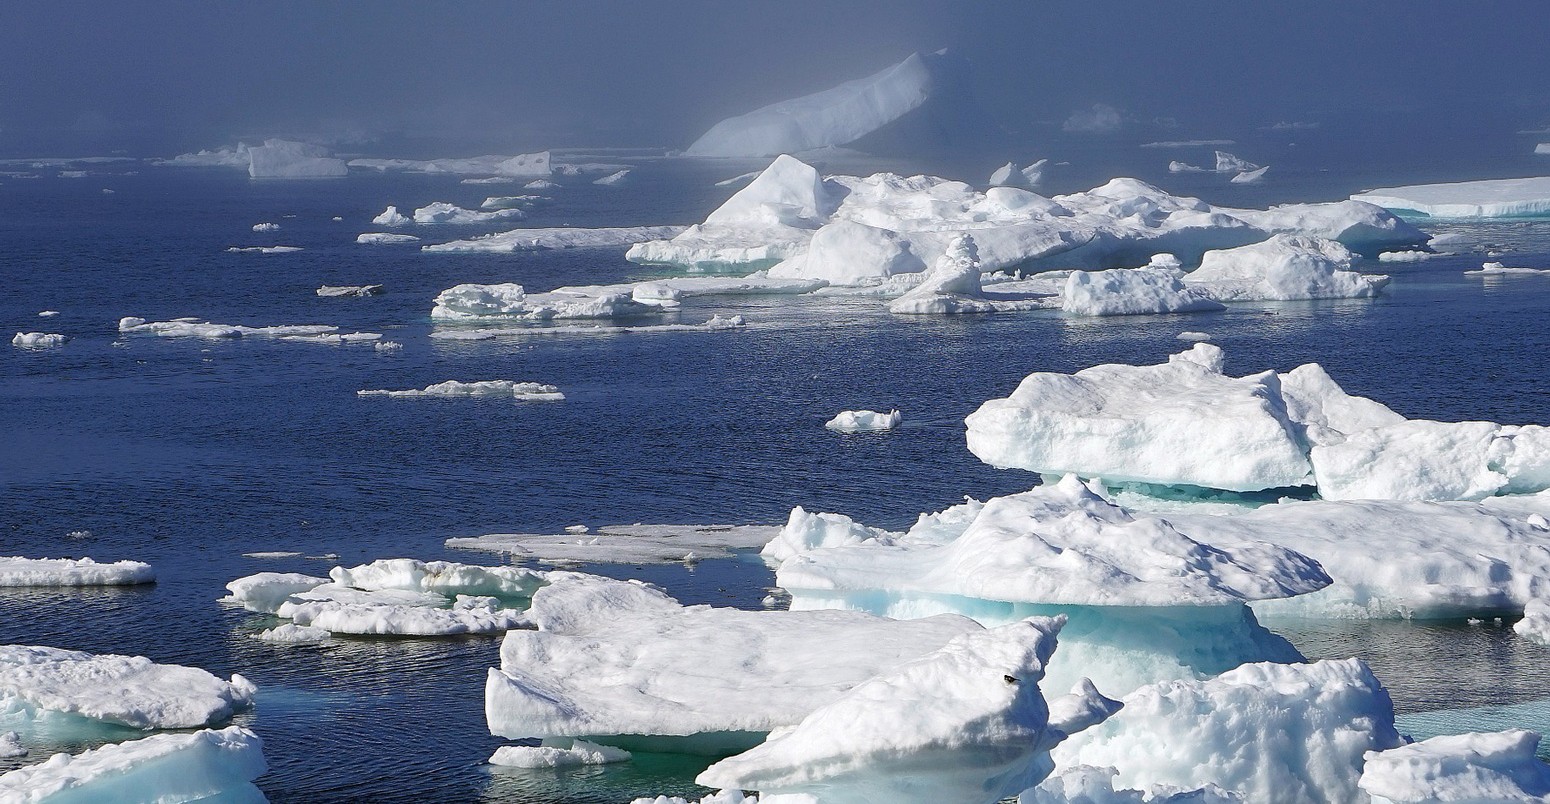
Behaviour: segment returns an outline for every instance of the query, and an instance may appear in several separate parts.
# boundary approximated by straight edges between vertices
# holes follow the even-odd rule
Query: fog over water
[[[874,72],[915,52],[949,48],[971,60],[979,103],[1018,140],[1039,143],[1060,139],[1069,116],[1102,103],[1103,129],[1083,136],[1102,141],[1241,136],[1280,124],[1285,137],[1311,134],[1390,154],[1396,141],[1429,154],[1518,147],[1524,130],[1550,126],[1550,55],[1542,46],[1542,4],[1527,0],[1466,5],[1436,0],[1352,4],[1330,0],[1277,4],[1188,2],[1148,5],[1102,0],[1082,3],[786,2],[775,4],[692,2],[577,2],[512,5],[408,2],[118,3],[98,2],[10,2],[0,9],[0,155],[13,156],[101,154],[162,155],[249,138],[279,135],[321,140],[366,151],[514,151],[578,145],[682,148],[718,119]]]

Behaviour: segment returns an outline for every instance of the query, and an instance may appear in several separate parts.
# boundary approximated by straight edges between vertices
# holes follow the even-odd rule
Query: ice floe
[[[628,326],[590,325],[527,326],[519,327],[493,327],[470,329],[448,329],[433,331],[429,337],[438,340],[480,341],[506,337],[588,335],[611,335],[698,332],[728,332],[742,329],[748,325],[742,315],[723,316],[718,314],[699,324],[680,323]]]
[[[1417,250],[1404,250],[1402,251],[1387,251],[1379,254],[1377,259],[1381,262],[1418,262],[1444,255],[1436,252]]]
[[[1414,213],[1439,218],[1492,218],[1535,217],[1550,214],[1550,177],[1490,180],[1403,186],[1376,189],[1353,195],[1352,199],[1378,205],[1393,211]]]
[[[226,252],[237,253],[278,254],[298,252],[305,249],[301,247],[279,245],[281,246],[239,247],[227,247]]]
[[[0,710],[28,712],[35,718],[61,714],[144,729],[201,727],[222,722],[250,706],[257,688],[239,674],[227,682],[201,669],[169,664],[157,664],[146,658],[105,654],[99,655],[45,647],[0,645]]]
[[[631,170],[629,169],[624,169],[600,178],[593,181],[592,184],[606,186],[619,186],[627,183]]]
[[[263,327],[253,327],[211,323],[195,318],[179,318],[163,322],[149,322],[139,317],[125,317],[118,322],[118,329],[121,334],[146,334],[167,337],[229,338],[244,337],[274,337],[326,335],[336,333],[339,327],[327,325],[286,325]]]
[[[1146,789],[1160,784],[1188,790],[1214,784],[1251,802],[1360,801],[1363,795],[1357,786],[1366,752],[1395,748],[1403,743],[1394,726],[1393,706],[1387,691],[1360,660],[1350,659],[1299,664],[1250,663],[1208,680],[1165,681],[1138,689],[1123,698],[1124,708],[1103,723],[1073,737],[1052,751],[1059,768],[1083,766],[1116,768],[1115,782],[1129,788]]]
[[[0,800],[22,803],[115,801],[172,803],[202,801],[263,802],[263,793],[251,783],[267,770],[260,737],[244,727],[230,726],[224,729],[157,735],[122,743],[110,744],[75,755],[57,753],[46,761],[0,775]]]
[[[533,382],[519,382],[508,380],[497,380],[466,382],[451,380],[430,385],[423,389],[393,390],[361,390],[356,393],[363,397],[379,396],[397,398],[436,397],[454,398],[473,397],[498,397],[513,398],[525,401],[561,401],[565,397],[556,386]]]
[[[356,241],[359,244],[381,245],[419,242],[420,238],[413,235],[394,233],[363,233],[357,236]]]
[[[316,291],[316,295],[323,297],[362,297],[380,295],[383,291],[383,286],[378,284],[350,286],[320,286]]]
[[[1508,266],[1500,262],[1487,262],[1482,264],[1480,269],[1470,270],[1463,272],[1467,275],[1491,276],[1514,275],[1522,275],[1526,276],[1535,275],[1550,274],[1550,269],[1543,269],[1524,267]]]
[[[621,749],[580,740],[552,739],[537,747],[519,746],[502,746],[488,759],[491,765],[520,768],[552,768],[587,765],[600,765],[627,761],[631,759],[631,753]]]
[[[135,585],[155,582],[155,573],[150,565],[135,561],[121,561],[109,563],[99,563],[88,557],[79,559],[32,559],[20,557],[0,557],[0,587],[56,586],[61,587]]]
[[[530,195],[522,195],[518,196],[489,196],[481,204],[481,209],[488,210],[515,209],[528,209],[544,199],[540,196]]]
[[[523,219],[527,213],[521,208],[502,208],[489,211],[479,211],[466,209],[447,202],[436,202],[415,210],[412,217],[414,223],[424,225],[446,224],[451,225],[471,225]]]
[[[253,225],[252,231],[257,232],[266,232],[279,231],[281,227],[280,228],[279,224],[266,222]]]
[[[273,628],[266,629],[255,635],[255,639],[262,641],[279,644],[320,644],[331,640],[331,632],[325,629],[307,626],[301,626],[293,624],[284,624]]]
[[[1230,183],[1235,184],[1255,184],[1262,183],[1264,177],[1270,168],[1266,166],[1257,169],[1240,172],[1235,175],[1230,179]]]
[[[732,557],[738,551],[757,550],[770,541],[781,529],[777,526],[753,525],[658,525],[637,524],[605,526],[577,533],[555,534],[491,534],[475,537],[456,537],[445,540],[446,547],[504,553],[519,559],[556,563],[671,563]]]
[[[502,178],[538,176],[549,176],[552,171],[550,151],[515,155],[489,155],[465,158],[446,158],[427,160],[362,158],[352,160],[348,163],[350,167],[388,171],[469,175],[489,175]]]
[[[661,306],[636,300],[629,291],[592,293],[562,289],[547,293],[527,293],[523,285],[512,283],[487,285],[464,284],[442,291],[436,298],[430,317],[437,321],[476,321],[498,319],[539,321],[565,319],[611,318],[661,312]]]
[[[384,211],[372,219],[372,223],[377,225],[393,227],[407,226],[414,222],[412,218],[404,215],[398,211],[397,207],[393,205],[388,205]]]
[[[550,573],[551,584],[534,593],[529,614],[538,631],[509,631],[501,649],[501,667],[489,671],[486,689],[486,712],[491,732],[507,738],[585,737],[629,748],[651,746],[722,753],[751,745],[773,728],[789,726],[877,674],[940,647],[959,634],[982,630],[974,621],[953,615],[901,622],[847,611],[782,612],[684,606],[648,585],[569,573]],[[681,738],[667,742],[647,738]]]
[[[60,315],[60,311],[50,310],[40,311],[37,315],[40,317],[54,317]]]
[[[1360,789],[1371,797],[1373,804],[1429,804],[1433,802],[1470,802],[1495,804],[1550,801],[1550,767],[1535,756],[1541,736],[1531,731],[1513,730],[1498,732],[1441,736],[1368,754],[1360,779]]]
[[[1061,309],[1074,315],[1101,316],[1191,312],[1222,310],[1226,307],[1213,299],[1210,293],[1184,281],[1186,277],[1175,261],[1171,264],[1157,262],[1155,257],[1153,263],[1143,268],[1071,272],[1061,294]]]
[[[430,252],[516,252],[551,249],[615,247],[673,237],[685,229],[680,226],[644,226],[638,227],[574,228],[567,227],[518,229],[474,238],[424,246],[422,250]]]
[[[1197,288],[1218,301],[1306,300],[1340,298],[1359,298],[1375,296],[1389,282],[1386,276],[1360,274],[1349,270],[1355,255],[1338,241],[1301,235],[1277,234],[1262,242],[1231,249],[1206,251],[1202,256],[1200,266],[1182,278],[1187,285]]]
[[[69,339],[65,335],[54,333],[30,332],[26,333],[18,332],[13,337],[11,342],[15,346],[26,349],[44,349],[62,345]]]
[[[902,416],[896,409],[886,413],[869,410],[848,410],[841,412],[825,423],[825,428],[838,432],[847,433],[888,430],[898,427],[902,420]]]
[[[0,759],[7,759],[26,755],[30,752],[21,742],[19,733],[13,731],[8,731],[0,734]]]
[[[334,178],[346,176],[349,171],[344,160],[332,158],[326,148],[301,142],[276,139],[268,139],[263,145],[247,149],[249,175],[253,178]]]

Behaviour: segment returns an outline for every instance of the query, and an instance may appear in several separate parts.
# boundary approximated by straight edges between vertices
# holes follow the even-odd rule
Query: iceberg
[[[530,209],[540,201],[544,200],[542,196],[530,195],[520,195],[518,196],[489,196],[481,204],[481,209],[488,210],[495,210],[515,208],[524,209]]]
[[[1363,801],[1359,783],[1366,753],[1400,747],[1390,695],[1362,661],[1350,659],[1299,664],[1250,663],[1208,680],[1165,681],[1138,689],[1123,697],[1124,708],[1103,723],[1072,737],[1052,751],[1058,768],[1085,766],[1116,769],[1115,782],[1129,788],[1147,789],[1161,784],[1187,790],[1214,784],[1253,803]]]
[[[1059,769],[1037,786],[1023,792],[1017,799],[1018,804],[1244,804],[1242,798],[1213,784],[1190,790],[1184,790],[1168,785],[1157,785],[1145,790],[1114,787],[1114,778],[1119,772],[1115,769],[1079,765],[1074,767]]]
[[[69,338],[63,334],[34,332],[24,333],[18,332],[13,337],[11,342],[15,346],[25,349],[44,349],[63,345]]]
[[[1048,159],[1042,159],[1019,169],[1014,162],[1009,162],[993,172],[987,183],[993,187],[1000,186],[1013,187],[1028,190],[1034,189],[1042,178],[1043,167],[1047,164]]]
[[[278,644],[315,645],[329,641],[331,637],[331,632],[325,629],[291,624],[284,624],[273,628],[265,629],[255,636],[257,640]]]
[[[1321,496],[1333,500],[1366,499],[1413,500],[1477,500],[1499,494],[1534,492],[1550,487],[1550,428],[1536,425],[1506,426],[1490,422],[1441,422],[1408,419],[1347,434],[1343,442],[1314,445],[1311,454]]]
[[[1535,756],[1541,736],[1531,731],[1511,730],[1491,733],[1472,733],[1434,737],[1429,740],[1368,753],[1359,782],[1361,790],[1370,796],[1373,804],[1420,804],[1434,802],[1550,802],[1550,767]]]
[[[466,158],[447,158],[427,160],[361,158],[352,160],[348,163],[350,167],[383,171],[398,171],[439,174],[488,175],[506,178],[536,176],[549,176],[552,172],[550,151],[511,156],[501,155],[489,155]]]
[[[251,162],[248,144],[239,142],[235,147],[224,147],[213,150],[204,149],[194,153],[180,154],[169,159],[153,160],[152,164],[159,166],[182,167],[227,167],[247,170]]]
[[[1263,178],[1270,168],[1266,166],[1257,169],[1240,172],[1235,175],[1230,179],[1230,183],[1235,184],[1255,184],[1262,183]]]
[[[322,285],[316,291],[316,295],[323,297],[363,297],[379,295],[383,292],[383,286],[379,284],[351,286],[334,286]]]
[[[357,236],[356,242],[360,244],[383,245],[419,242],[420,238],[414,235],[391,233],[363,233]]]
[[[98,563],[88,557],[77,559],[31,559],[13,556],[0,558],[0,587],[68,587],[133,585],[153,583],[156,575],[150,565],[135,561],[121,561],[109,563]]]
[[[257,232],[266,232],[279,231],[281,227],[277,224],[273,223],[259,223],[252,226],[252,231]]]
[[[378,396],[396,398],[445,397],[449,398],[488,397],[514,398],[525,401],[562,401],[565,397],[556,386],[532,382],[519,382],[508,380],[498,380],[467,382],[450,380],[428,386],[423,389],[396,390],[361,390],[356,393],[362,397]]]
[[[372,219],[372,223],[378,225],[394,227],[409,225],[414,222],[412,218],[405,216],[399,212],[396,206],[389,205],[384,212]]]
[[[1157,264],[1154,258],[1154,263],[1140,269],[1116,269],[1093,271],[1075,271],[1070,274],[1061,295],[1061,309],[1073,315],[1102,316],[1173,313],[1223,310],[1225,306],[1214,300],[1209,293],[1185,283],[1185,274],[1173,264]]]
[[[606,186],[617,186],[627,183],[631,169],[623,169],[592,181],[592,184]]]
[[[591,248],[629,246],[648,241],[673,237],[684,231],[684,226],[644,226],[639,227],[571,228],[567,227],[549,228],[517,229],[474,238],[424,246],[423,251],[441,253],[512,253],[537,250],[575,248]]]
[[[156,663],[144,657],[86,653],[45,647],[0,645],[0,710],[25,712],[34,717],[69,715],[142,729],[203,727],[225,721],[251,705],[257,687],[238,674],[226,682],[199,668]]]
[[[534,592],[529,614],[538,631],[509,631],[501,648],[501,668],[488,671],[486,713],[491,733],[508,738],[578,737],[631,748],[725,754],[750,746],[772,729],[791,725],[875,675],[941,647],[957,635],[982,630],[974,621],[951,615],[899,622],[852,611],[755,611],[683,605],[647,584],[555,571],[548,585]]]
[[[556,319],[613,318],[661,312],[662,306],[638,301],[628,292],[605,292],[595,295],[563,289],[548,293],[529,294],[521,284],[505,283],[489,285],[464,284],[442,291],[436,298],[430,317],[436,321],[474,321],[494,319],[541,321]]]
[[[961,635],[939,648],[870,679],[808,714],[795,726],[771,735],[763,744],[712,765],[695,778],[697,783],[713,787],[756,789],[769,801],[795,795],[837,804],[958,802],[991,804],[1039,783],[1054,768],[1049,752],[1074,732],[1090,725],[1056,723],[1039,687],[1063,622],[1061,618],[1036,618],[1000,627]]]
[[[1388,276],[1360,274],[1349,270],[1355,255],[1338,241],[1301,235],[1277,234],[1262,242],[1236,248],[1207,251],[1202,257],[1200,267],[1182,278],[1185,284],[1197,288],[1218,301],[1275,301],[1373,297],[1388,283]]]
[[[849,144],[880,129],[923,105],[934,90],[933,62],[946,54],[915,55],[866,78],[850,81],[824,91],[772,104],[748,113],[719,122],[687,148],[684,154],[695,157],[762,157]]]
[[[1524,607],[1524,617],[1513,625],[1514,632],[1531,641],[1544,645],[1550,646],[1550,604],[1544,600],[1536,598],[1527,602]]]
[[[1230,153],[1218,150],[1215,154],[1215,171],[1219,173],[1241,173],[1259,170],[1260,166],[1242,159]]]
[[[544,190],[557,189],[561,187],[558,183],[545,179],[540,178],[528,182],[523,185],[524,189],[535,190]]]
[[[869,410],[847,410],[839,413],[825,424],[825,428],[838,432],[847,433],[889,430],[896,428],[902,420],[902,416],[896,409],[886,413]]]
[[[1169,162],[1168,169],[1170,173],[1198,173],[1211,172],[1205,168],[1197,166],[1178,160],[1173,160]]]
[[[475,537],[448,538],[444,543],[448,548],[477,550],[507,554],[516,559],[560,563],[590,563],[650,564],[688,562],[709,559],[732,558],[739,551],[757,550],[770,541],[781,528],[777,526],[755,525],[612,525],[563,534],[492,534]]]
[[[488,761],[490,765],[533,769],[605,764],[629,761],[632,755],[628,751],[581,740],[546,740],[545,744],[537,747],[517,746],[501,746]]]
[[[1352,199],[1371,203],[1396,212],[1409,213],[1438,218],[1497,218],[1536,217],[1550,215],[1550,177],[1490,180],[1405,186],[1376,189],[1353,195]]]
[[[490,211],[478,211],[465,209],[446,202],[435,202],[427,206],[416,209],[412,218],[415,224],[429,225],[434,224],[471,225],[522,219],[527,215],[522,209],[507,208]],[[373,222],[383,222],[378,219]]]
[[[305,143],[278,139],[268,139],[263,145],[247,149],[249,175],[253,178],[335,178],[347,176],[348,171],[346,164],[343,160],[332,158],[326,148]]]
[[[1537,275],[1550,274],[1550,269],[1540,269],[1524,267],[1508,266],[1500,262],[1487,262],[1482,264],[1480,269],[1465,271],[1466,275],[1494,276],[1511,275]]]
[[[175,803],[203,801],[263,802],[263,793],[251,782],[266,772],[261,739],[247,728],[231,726],[224,729],[157,735],[89,750],[77,755],[56,754],[46,761],[0,775],[0,801],[27,803],[83,804],[102,801]]]

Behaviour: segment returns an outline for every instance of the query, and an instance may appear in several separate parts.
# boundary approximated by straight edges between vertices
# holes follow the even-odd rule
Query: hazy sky
[[[240,136],[421,136],[515,150],[576,144],[684,146],[719,118],[875,71],[916,51],[951,47],[973,61],[981,103],[1014,130],[1058,126],[1071,112],[1101,103],[1120,110],[1125,126],[1172,118],[1182,135],[1339,115],[1447,115],[1490,108],[1525,125],[1550,124],[1550,50],[1544,42],[1550,8],[1541,0],[1510,2],[1303,0],[1296,2],[821,2],[592,2],[492,3],[377,0],[370,2],[38,2],[0,2],[0,151],[92,142],[167,151],[217,145]]]

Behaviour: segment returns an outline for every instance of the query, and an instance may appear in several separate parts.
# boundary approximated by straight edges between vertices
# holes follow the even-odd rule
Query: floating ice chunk
[[[0,800],[22,804],[33,802],[87,802],[102,801],[175,803],[201,801],[255,802],[265,800],[261,791],[251,783],[267,770],[260,737],[243,727],[231,726],[224,729],[177,734],[163,734],[105,746],[76,755],[56,754],[46,761],[0,775]]]
[[[1072,473],[1114,481],[1183,484],[1231,490],[1252,490],[1312,484],[1312,469],[1300,434],[1287,418],[1274,374],[1232,379],[1220,373],[1221,349],[1209,344],[1201,344],[1166,364],[1153,366],[1101,365],[1069,375],[1035,373],[1024,379],[1009,398],[988,401],[966,419],[969,449],[980,459],[998,468],[1018,468],[1050,474]]]
[[[489,196],[481,204],[481,209],[488,210],[495,210],[515,208],[522,209],[530,208],[543,198],[539,196],[529,195],[522,195],[518,196]]]
[[[1379,206],[1361,201],[1349,201],[1315,204],[1287,204],[1264,210],[1221,209],[1229,214],[1271,234],[1295,234],[1337,241],[1348,248],[1369,254],[1384,250],[1425,245],[1429,238],[1427,234]]]
[[[771,156],[851,143],[920,107],[931,95],[934,84],[931,56],[914,55],[869,77],[849,81],[824,91],[772,104],[748,113],[719,122],[686,149],[685,155],[703,157],[746,157]]]
[[[535,179],[524,184],[524,189],[537,190],[547,190],[560,188],[561,185],[547,179]]]
[[[526,598],[548,582],[545,573],[516,567],[490,567],[442,561],[425,562],[411,559],[386,559],[350,568],[336,567],[329,572],[334,584],[365,590],[393,590],[436,593],[446,595],[488,596]]]
[[[1048,752],[1068,736],[1050,726],[1048,709],[1039,687],[1064,618],[1035,618],[1003,627],[960,635],[939,649],[878,675],[810,713],[794,727],[772,735],[762,745],[714,764],[696,777],[696,783],[716,787],[760,790],[762,794],[803,794],[833,802],[995,802],[1035,785],[1053,768]]]
[[[279,336],[279,340],[287,342],[310,343],[329,345],[340,345],[348,343],[377,341],[382,337],[382,333],[355,332],[349,333],[294,335]]]
[[[1192,140],[1176,140],[1147,142],[1140,145],[1141,148],[1156,149],[1191,148],[1202,147],[1230,146],[1236,144],[1235,140],[1226,139],[1196,139]]]
[[[1431,184],[1374,189],[1350,197],[1400,212],[1409,212],[1437,218],[1492,218],[1535,217],[1550,214],[1550,177],[1526,178]]]
[[[0,759],[7,759],[26,755],[28,751],[21,743],[19,734],[14,731],[8,731],[0,734]]]
[[[1199,268],[1184,277],[1184,282],[1221,301],[1298,300],[1336,298],[1359,298],[1375,296],[1388,283],[1388,276],[1364,275],[1349,270],[1354,256],[1346,247],[1335,241],[1298,235],[1278,234],[1263,242],[1237,248],[1205,252]]]
[[[768,274],[774,278],[813,278],[837,285],[855,285],[904,273],[915,273],[925,270],[925,263],[913,251],[910,242],[892,231],[850,221],[841,220],[825,225],[814,233],[805,252],[792,257],[770,268]]]
[[[678,796],[641,797],[634,800],[630,804],[759,804],[760,800],[759,796],[749,796],[738,790],[722,790],[692,801]],[[817,804],[815,800],[808,797],[790,796],[781,800],[788,804]],[[771,804],[778,804],[772,800]]]
[[[317,644],[329,641],[332,633],[326,629],[292,624],[284,624],[261,632],[254,637],[262,641],[281,644]]]
[[[420,238],[414,235],[390,233],[363,233],[357,236],[356,243],[361,244],[386,245],[419,242]],[[388,224],[392,226],[401,224]]]
[[[964,234],[954,239],[944,254],[916,286],[889,304],[889,311],[896,314],[949,314],[993,312],[997,307],[985,299],[981,283],[981,265],[975,241],[971,235]]]
[[[110,563],[97,563],[92,558],[70,559],[31,559],[20,557],[0,557],[0,587],[57,586],[61,587],[90,586],[132,585],[155,582],[155,575],[150,565],[135,561],[121,561]]]
[[[124,317],[119,322],[118,329],[121,334],[149,334],[166,337],[228,338],[241,337],[280,337],[330,334],[337,331],[338,327],[325,325],[285,325],[265,327],[251,327],[203,322],[196,318],[182,318],[164,322],[149,322],[137,317]]]
[[[361,297],[379,295],[383,292],[383,286],[379,284],[351,286],[321,286],[316,291],[316,295],[323,297],[335,297],[350,296]]]
[[[25,333],[17,332],[12,340],[12,344],[18,347],[28,349],[42,349],[60,346],[68,340],[67,336],[60,334],[36,332]]]
[[[247,154],[249,158],[248,171],[251,178],[334,178],[347,176],[348,170],[345,161],[330,157],[327,149],[305,143],[276,139],[268,139],[263,146],[247,148]]]
[[[1186,789],[1215,784],[1252,802],[1359,801],[1363,797],[1357,786],[1366,752],[1397,747],[1402,742],[1394,727],[1393,705],[1387,692],[1361,660],[1349,659],[1301,664],[1248,664],[1206,681],[1168,681],[1143,687],[1124,697],[1124,708],[1104,723],[1069,739],[1052,752],[1058,767],[1092,766],[1116,768],[1116,783],[1141,790],[1162,784]]]
[[[891,545],[897,534],[863,525],[844,515],[828,513],[810,513],[798,506],[792,510],[787,523],[774,538],[764,545],[760,555],[778,562],[799,554],[822,548],[839,547],[872,542]]]
[[[627,183],[631,169],[624,169],[592,181],[594,185],[613,186],[617,186]]]
[[[1210,172],[1205,168],[1197,166],[1178,160],[1169,161],[1168,169],[1170,173],[1177,173]]]
[[[897,427],[902,420],[902,416],[896,409],[886,413],[869,410],[847,410],[839,413],[825,424],[826,428],[837,432],[848,433],[867,431],[891,430]]]
[[[761,171],[756,170],[716,182],[714,186],[729,186],[744,183],[753,179],[760,175]]]
[[[1147,790],[1114,789],[1114,778],[1119,772],[1113,768],[1098,768],[1081,765],[1060,769],[1035,787],[1023,792],[1018,798],[1018,804],[1244,804],[1243,799],[1215,785],[1210,785],[1192,790],[1181,790],[1169,785],[1155,786]]]
[[[420,389],[398,390],[362,390],[357,392],[360,397],[381,396],[398,398],[413,397],[451,397],[455,398],[487,396],[506,397],[527,401],[563,401],[564,395],[555,386],[532,382],[519,382],[508,380],[498,380],[467,382],[450,380]]]
[[[413,214],[413,221],[418,224],[448,224],[461,225],[484,224],[501,221],[518,220],[526,218],[526,212],[516,208],[506,208],[489,211],[468,210],[446,202],[435,202],[427,206],[416,209]]]
[[[568,573],[551,573],[552,584],[535,592],[529,614],[539,631],[509,631],[501,649],[501,668],[490,670],[486,688],[486,712],[491,732],[507,738],[642,735],[717,738],[721,747],[756,742],[759,733],[794,723],[872,676],[940,647],[957,634],[982,630],[967,618],[945,616],[901,623],[856,612],[751,611],[682,605],[647,585]]]
[[[550,151],[511,156],[501,155],[489,155],[465,158],[445,158],[429,160],[389,159],[356,159],[349,162],[350,167],[388,171],[398,171],[443,174],[494,174],[492,178],[502,178],[536,176],[548,176],[552,172]]]
[[[1255,184],[1262,183],[1264,177],[1270,166],[1265,166],[1257,169],[1240,172],[1235,175],[1230,179],[1230,183],[1235,184]]]
[[[394,352],[403,350],[403,344],[398,342],[388,341],[381,341],[374,344],[374,350],[378,352]]]
[[[181,154],[169,159],[153,161],[153,165],[179,167],[228,167],[246,170],[250,166],[249,146],[244,143],[238,143],[236,147],[224,147],[214,150],[201,150],[197,152]]]
[[[489,764],[500,766],[533,769],[616,763],[630,760],[632,755],[628,751],[581,740],[560,740],[546,740],[540,747],[506,746],[499,747],[489,760]]]
[[[275,559],[299,557],[303,554],[297,551],[259,551],[244,553],[242,557],[260,559]]]
[[[680,226],[645,226],[641,227],[575,228],[562,227],[552,228],[518,229],[474,238],[424,246],[423,250],[429,252],[516,252],[551,249],[578,248],[592,248],[626,246],[646,241],[673,237],[685,230]]]
[[[252,231],[257,232],[268,232],[277,231],[281,228],[277,223],[258,223],[252,227]]]
[[[724,316],[715,315],[701,324],[667,324],[628,326],[537,326],[444,330],[432,332],[430,337],[440,340],[488,340],[500,337],[640,334],[688,332],[729,332],[744,328],[747,324],[741,315]]]
[[[1513,625],[1513,629],[1516,633],[1534,642],[1544,645],[1550,645],[1550,604],[1542,599],[1537,598],[1529,601],[1525,606],[1523,618]]]
[[[411,218],[400,213],[396,206],[389,205],[384,212],[373,218],[371,222],[377,225],[393,227],[405,226],[415,222]]]
[[[330,582],[329,578],[305,575],[301,573],[286,573],[264,572],[234,580],[225,585],[230,594],[221,601],[242,605],[247,610],[262,613],[273,613],[293,595],[308,591]]]
[[[553,562],[617,563],[679,563],[691,555],[701,559],[730,558],[738,551],[761,548],[780,530],[775,526],[747,525],[605,525],[595,530],[568,531],[565,535],[501,534],[446,539],[445,545],[450,548],[507,553],[519,558]]]
[[[516,319],[534,321],[583,318],[609,318],[660,312],[661,306],[637,301],[627,292],[608,291],[593,295],[583,292],[560,291],[529,294],[521,284],[507,283],[490,285],[462,284],[441,292],[436,299],[430,318],[439,321],[475,321],[483,319]]]
[[[1532,731],[1511,730],[1491,733],[1472,733],[1435,737],[1424,741],[1369,753],[1360,780],[1360,788],[1372,798],[1373,804],[1429,804],[1435,802],[1474,802],[1480,804],[1506,804],[1510,802],[1550,802],[1550,767],[1535,756],[1541,737]]]
[[[1217,150],[1215,154],[1215,171],[1219,173],[1240,173],[1258,170],[1260,166],[1242,159],[1230,153]]]
[[[328,584],[296,595],[278,608],[277,616],[293,620],[295,624],[323,629],[331,632],[364,635],[396,635],[429,636],[494,633],[527,625],[528,621],[522,610],[507,607],[494,596],[459,595],[452,600],[434,593],[399,590],[358,590],[335,584]]]
[[[1439,253],[1419,250],[1404,250],[1402,251],[1387,251],[1379,254],[1377,259],[1381,262],[1418,262],[1441,256]]]
[[[1508,266],[1500,262],[1485,262],[1480,269],[1465,271],[1465,275],[1482,275],[1486,276],[1501,275],[1535,275],[1550,274],[1550,269],[1542,269]]]
[[[1185,331],[1178,334],[1174,337],[1178,340],[1190,342],[1212,341],[1212,337],[1209,333],[1196,331]]]
[[[1009,162],[992,173],[988,182],[991,186],[1005,186],[1031,190],[1037,185],[1042,177],[1042,171],[1048,160],[1044,158],[1019,169],[1014,162]]]
[[[143,657],[92,654],[46,647],[0,646],[0,701],[15,709],[64,713],[137,728],[194,728],[221,722],[251,705],[256,688],[239,674],[225,681],[201,669],[157,663]]]
[[[60,311],[49,310],[45,310],[38,313],[38,317],[52,317],[60,315]]]
[[[1203,291],[1185,284],[1183,272],[1173,267],[1148,267],[1134,269],[1114,269],[1098,271],[1074,271],[1069,276],[1061,296],[1061,309],[1074,315],[1101,316],[1172,313],[1221,310],[1226,308]]]
[[[1477,500],[1500,493],[1531,492],[1550,487],[1550,428],[1535,425],[1505,426],[1489,422],[1444,422],[1408,420],[1354,432],[1341,442],[1313,446],[1311,456],[1321,495],[1326,499]]]
[[[1543,155],[1550,154],[1550,143],[1538,143],[1533,151],[1537,155]]]
[[[300,247],[282,246],[238,247],[230,247],[226,249],[227,252],[238,253],[279,254],[297,252],[305,249]]]

